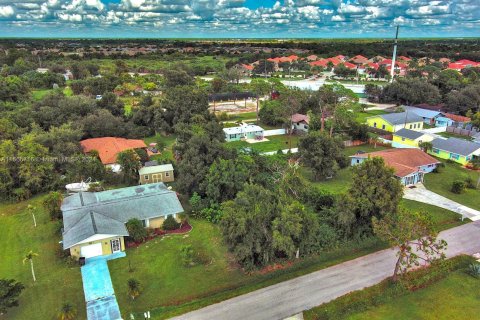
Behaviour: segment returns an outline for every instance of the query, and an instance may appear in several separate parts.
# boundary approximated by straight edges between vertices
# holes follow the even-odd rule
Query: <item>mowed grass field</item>
[[[456,163],[450,163],[442,160],[445,164],[445,168],[440,168],[440,173],[433,173],[425,175],[425,179],[424,184],[426,188],[447,198],[477,210],[480,210],[480,188],[474,189],[466,189],[462,194],[456,194],[450,191],[454,181],[459,180],[464,181],[469,176],[473,181],[475,185],[480,177],[480,171],[475,171],[469,170]]]
[[[245,141],[239,141],[225,142],[228,147],[240,149],[249,149],[254,150],[260,152],[269,152],[288,149],[290,148],[296,148],[301,137],[297,135],[279,135],[275,136],[269,136],[265,138],[269,141],[254,143],[249,143]]]
[[[7,314],[0,316],[0,319],[43,319],[50,320],[57,319],[59,310],[63,303],[68,301],[73,304],[78,311],[78,319],[86,319],[86,314],[81,275],[79,266],[70,266],[56,255],[56,250],[59,246],[60,237],[58,232],[59,228],[57,222],[52,222],[42,209],[41,202],[44,197],[36,197],[31,200],[13,204],[0,204],[0,278],[12,278],[23,283],[26,288],[20,296],[20,306],[9,309]],[[29,263],[23,264],[23,256],[31,250],[39,255],[34,258],[34,264],[37,282],[33,282]],[[36,212],[37,228],[34,227],[32,216],[26,209],[29,203],[37,208]]]
[[[449,276],[430,286],[416,291],[398,298],[393,302],[388,303],[368,311],[350,316],[346,319],[353,320],[409,320],[413,319],[420,320],[456,320],[479,319],[480,311],[480,280],[467,275],[462,269],[451,273]]]

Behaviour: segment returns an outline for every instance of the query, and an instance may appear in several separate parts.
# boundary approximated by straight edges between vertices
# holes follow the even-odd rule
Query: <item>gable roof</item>
[[[309,116],[307,115],[305,115],[297,113],[293,115],[292,116],[291,118],[292,122],[301,122],[303,121],[309,124]]]
[[[80,142],[84,153],[90,152],[94,150],[98,151],[100,159],[103,164],[112,164],[116,162],[118,153],[127,150],[131,149],[148,148],[143,140],[133,139],[129,139],[113,137],[103,137],[101,138],[93,138],[84,140]]]
[[[444,113],[444,115],[445,117],[450,119],[456,122],[471,122],[471,118],[459,115],[457,115],[449,113]]]
[[[97,234],[108,235],[128,236],[129,235],[124,223],[99,213],[92,211],[83,215],[63,233],[63,248],[67,249]]]
[[[384,114],[370,117],[368,118],[380,117],[386,121],[393,125],[397,125],[406,123],[419,122],[423,122],[423,118],[414,113],[410,112],[402,112],[400,113],[392,113]]]
[[[439,163],[439,161],[419,149],[413,148],[398,148],[396,149],[391,149],[368,153],[352,155],[351,158],[365,158],[380,157],[384,159],[386,165],[393,168],[397,177],[404,177],[420,170],[417,167]]]
[[[446,139],[438,138],[431,142],[434,148],[443,150],[449,152],[455,153],[463,156],[467,156],[479,150],[480,150],[480,143],[473,142],[462,139],[456,138],[450,138]]]
[[[163,172],[173,171],[174,170],[172,164],[162,164],[164,165],[159,165],[153,166],[143,167],[139,170],[139,174],[142,175],[154,173]]]
[[[264,129],[257,125],[251,124],[242,124],[241,126],[225,128],[223,128],[224,133],[227,134],[241,134],[243,133],[262,132],[265,130]]]
[[[105,234],[105,232],[122,231],[118,223],[114,223],[110,220],[115,220],[124,223],[133,218],[142,220],[174,214],[180,213],[184,211],[182,206],[175,192],[167,189],[164,183],[155,183],[146,185],[130,187],[99,192],[82,192],[66,197],[63,201],[61,208],[63,216],[64,236],[64,242],[70,243],[74,241],[77,243],[90,237],[92,232],[95,234]],[[98,221],[107,223],[109,221],[115,229],[110,229],[100,230],[97,223],[97,230],[88,224],[88,218],[84,217],[91,214],[92,212],[95,213],[93,217],[95,222]],[[115,233],[108,233],[106,234],[123,235]]]
[[[409,112],[413,112],[418,115],[424,118],[428,118],[429,119],[434,118],[442,114],[441,112],[437,111],[430,110],[416,107],[410,106],[404,106],[405,110],[408,110]]]
[[[409,139],[414,140],[425,135],[425,133],[418,131],[411,130],[409,129],[403,128],[399,130],[396,132],[392,134],[395,135]]]

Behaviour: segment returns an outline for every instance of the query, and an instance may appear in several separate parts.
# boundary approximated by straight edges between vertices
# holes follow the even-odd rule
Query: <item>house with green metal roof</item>
[[[141,220],[145,228],[160,228],[166,218],[170,215],[178,219],[178,215],[184,211],[176,193],[166,187],[164,183],[156,183],[146,185],[136,186],[99,192],[82,192],[66,197],[63,201],[61,207],[63,218],[63,249],[70,251],[72,257],[77,258],[82,257],[89,258],[102,255],[106,255],[125,250],[124,237],[129,235],[124,223],[133,218]]]
[[[146,166],[141,168],[139,171],[139,183],[143,185],[144,184],[148,184],[162,182],[174,182],[174,170],[172,164],[164,164],[162,165]]]

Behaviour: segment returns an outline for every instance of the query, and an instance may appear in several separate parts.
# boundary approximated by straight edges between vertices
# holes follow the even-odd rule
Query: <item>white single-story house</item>
[[[224,128],[223,129],[225,136],[225,140],[228,142],[234,141],[238,141],[242,139],[263,139],[264,135],[264,129],[257,125],[251,124],[245,124],[245,123],[240,126],[236,127]]]

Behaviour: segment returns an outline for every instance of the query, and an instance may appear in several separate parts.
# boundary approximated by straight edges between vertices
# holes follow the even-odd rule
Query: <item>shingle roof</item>
[[[142,186],[136,186],[93,193],[91,192],[83,192],[66,197],[63,202],[61,208],[63,216],[64,234],[64,242],[71,243],[74,241],[78,242],[86,239],[92,231],[88,224],[88,219],[84,216],[89,216],[92,211],[107,218],[99,217],[98,219],[111,219],[125,223],[132,218],[136,218],[140,220],[180,213],[184,211],[182,206],[175,192],[167,189],[163,183],[155,183]],[[94,215],[95,221],[97,220],[97,215]]]
[[[404,112],[400,113],[391,113],[375,116],[369,117],[371,118],[376,117],[380,117],[389,122],[390,124],[395,125],[407,123],[418,122],[423,122],[423,118],[414,113],[410,112]]]
[[[403,128],[394,133],[394,135],[395,135],[409,139],[414,140],[424,135],[425,133],[418,131],[411,130]]]
[[[139,174],[141,175],[154,173],[163,172],[173,171],[174,170],[172,164],[166,164],[162,165],[152,166],[147,167],[143,167],[139,170]]]
[[[103,164],[112,164],[116,162],[117,155],[121,152],[130,149],[147,148],[147,147],[143,140],[131,139],[120,138],[114,137],[104,137],[100,138],[93,138],[84,140],[80,142],[85,154],[94,150],[98,151],[100,159]]]
[[[455,138],[441,139],[443,138],[437,138],[431,142],[434,148],[458,154],[463,156],[467,156],[480,149],[480,143],[471,142],[463,139]]]
[[[433,164],[439,163],[439,161],[419,149],[413,148],[398,148],[396,149],[391,149],[368,153],[352,155],[351,158],[363,158],[380,157],[384,159],[386,165],[393,168],[397,177],[404,177],[418,171],[418,167]]]
[[[124,223],[96,212],[92,211],[83,215],[67,230],[63,234],[63,248],[67,249],[82,241],[87,239],[97,234],[108,235],[128,236],[128,232]]]

